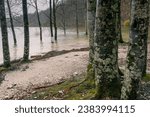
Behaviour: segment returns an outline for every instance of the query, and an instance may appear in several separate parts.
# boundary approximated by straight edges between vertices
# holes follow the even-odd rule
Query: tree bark
[[[42,41],[42,28],[40,18],[38,10],[37,0],[34,0],[36,11],[38,22],[39,27],[40,31],[40,41]]]
[[[88,6],[87,12],[88,16],[88,32],[89,36],[88,34],[89,42],[89,49],[90,47],[89,54],[89,63],[92,64],[94,59],[94,37],[95,23],[96,8],[96,0],[88,0],[88,4],[87,2]]]
[[[117,18],[116,17],[117,23],[117,32],[118,36],[117,36],[119,43],[123,43],[124,42],[122,36],[122,32],[121,19],[121,0],[118,0],[117,4],[118,2],[118,11],[116,16]]]
[[[62,13],[63,11],[63,25],[64,35],[66,35],[66,19],[65,6],[64,0],[62,0],[62,4],[63,6],[62,11],[63,9]]]
[[[7,3],[9,13],[10,21],[12,32],[14,41],[14,45],[17,45],[16,34],[15,33],[13,21],[12,14],[10,6],[9,0],[6,1]]]
[[[49,0],[49,6],[50,12],[49,10],[50,16],[50,27],[51,37],[53,37],[53,23],[52,18],[53,20],[52,11],[53,13],[52,8],[52,0]]]
[[[120,98],[121,86],[119,74],[118,69],[118,55],[117,57],[118,51],[118,43],[116,31],[116,14],[117,8],[116,6],[118,1],[116,0],[108,0],[110,1],[104,0],[97,0],[96,20],[96,30],[94,43],[95,47],[95,69],[96,89],[96,98],[99,99],[118,99]]]
[[[7,25],[6,20],[5,9],[5,5],[4,0],[0,0],[0,18],[1,28],[2,40],[3,54],[4,65],[5,67],[9,67],[10,65],[10,58],[9,47],[8,38]]]
[[[140,82],[141,79],[143,74],[143,70],[146,64],[147,52],[147,44],[148,32],[149,12],[148,14],[149,8],[149,0],[132,0],[131,7],[132,5],[131,12],[131,25],[130,34],[129,47],[127,57],[126,69],[125,74],[125,78],[123,82],[122,92],[121,97],[121,99],[136,99],[138,95],[138,93]]]
[[[56,42],[57,40],[57,26],[56,22],[57,24],[56,19],[56,2],[57,1],[53,0],[53,18],[54,22],[53,20],[54,24],[54,29],[55,37],[54,38]]]
[[[27,0],[22,0],[23,11],[23,15],[24,29],[24,54],[23,59],[24,61],[28,61],[29,57],[29,28],[28,15],[27,2]]]
[[[88,4],[87,0],[85,0],[85,35],[88,35]]]

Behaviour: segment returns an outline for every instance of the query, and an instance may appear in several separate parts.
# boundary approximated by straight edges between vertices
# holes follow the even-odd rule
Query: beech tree
[[[135,99],[137,98],[140,82],[141,79],[143,75],[143,71],[146,72],[146,67],[145,69],[146,64],[147,54],[147,41],[148,35],[149,17],[149,0],[132,0],[131,3],[131,19],[130,34],[129,47],[127,57],[126,65],[125,78],[123,84],[122,90],[121,99]]]
[[[88,16],[88,32],[89,36],[88,34],[89,38],[89,44],[90,48],[89,53],[89,61],[91,65],[93,63],[94,55],[94,37],[95,23],[96,8],[96,0],[88,0],[88,4],[87,2],[88,6],[87,12]]]
[[[77,37],[79,34],[79,23],[78,19],[79,21],[78,16],[78,0],[76,0],[75,5],[75,13],[76,23],[76,27]]]
[[[96,90],[96,98],[99,99],[119,99],[120,97],[120,93],[121,89],[120,80],[118,69],[118,47],[118,43],[116,31],[116,19],[117,7],[116,7],[118,0],[108,0],[110,1],[102,0],[97,0],[96,22],[95,28],[96,28],[94,43],[95,49],[94,48],[95,60],[95,70]]]
[[[40,33],[40,41],[42,41],[42,28],[40,19],[38,7],[37,0],[33,0],[34,2],[36,11],[38,22]]]
[[[117,27],[116,31],[117,29],[117,34],[118,36],[117,37],[119,42],[122,43],[124,42],[122,36],[122,32],[121,19],[121,0],[118,0],[117,3],[118,3],[117,8],[118,6],[117,11],[117,13],[116,18],[117,16],[116,21],[116,29]]]
[[[10,58],[9,47],[8,38],[7,25],[6,21],[5,8],[5,4],[4,0],[0,0],[0,22],[1,28],[2,40],[3,54],[4,65],[5,67],[9,67],[10,65]]]
[[[53,14],[52,7],[52,0],[49,0],[49,11],[50,9],[49,14],[50,12],[49,17],[50,27],[51,37],[53,37],[53,23],[52,18],[53,20],[52,12]]]
[[[27,1],[28,0],[22,0],[23,15],[24,29],[24,54],[23,59],[24,61],[28,61],[29,57],[29,28],[28,15]]]
[[[57,40],[57,28],[56,15],[56,0],[53,0],[53,16],[54,28],[54,38],[56,42]]]
[[[13,20],[12,15],[11,7],[9,1],[10,0],[5,1],[7,2],[8,9],[10,21],[12,32],[14,41],[14,45],[17,45],[17,41],[15,32]]]

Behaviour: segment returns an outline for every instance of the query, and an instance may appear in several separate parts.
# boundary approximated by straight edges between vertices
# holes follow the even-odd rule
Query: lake
[[[51,43],[50,31],[48,27],[43,28],[43,39],[42,43],[40,40],[39,29],[38,27],[30,27],[30,56],[35,55],[41,55],[47,52],[54,50],[59,50],[57,51],[63,50],[67,50],[75,48],[87,47],[88,45],[88,41],[86,35],[85,37],[85,32],[80,32],[79,36],[77,38],[76,32],[73,30],[67,30],[67,35],[65,36],[63,32],[63,30],[58,30],[58,42],[56,43]],[[15,28],[15,29],[17,41],[17,46],[14,46],[13,42],[13,38],[12,33],[10,28],[8,28],[8,32],[9,46],[11,60],[15,60],[21,58],[22,58],[24,49],[24,32],[22,27],[19,27]],[[3,62],[2,44],[1,31],[0,32],[0,64],[4,63]]]

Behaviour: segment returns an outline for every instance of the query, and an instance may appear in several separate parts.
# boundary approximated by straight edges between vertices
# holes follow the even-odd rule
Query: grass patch
[[[95,93],[95,84],[94,80],[90,79],[87,79],[85,74],[83,75],[74,77],[71,79],[64,82],[60,84],[55,85],[47,88],[41,89],[36,91],[36,93],[32,94],[27,97],[23,98],[25,99],[32,100],[51,100],[55,99],[66,100],[87,100],[93,98]]]
[[[0,67],[0,73],[6,70],[8,69],[4,67]]]
[[[143,78],[142,80],[146,82],[150,81],[150,74],[146,74]]]

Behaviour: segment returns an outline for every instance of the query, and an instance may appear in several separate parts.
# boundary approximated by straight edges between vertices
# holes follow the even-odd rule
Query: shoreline
[[[42,58],[35,59],[28,63],[18,63],[21,65],[17,65],[17,63],[13,63],[16,64],[17,68],[4,71],[5,75],[5,80],[3,81],[2,82],[0,86],[0,99],[17,99],[22,96],[28,94],[30,91],[32,94],[32,89],[40,87],[53,85],[61,82],[65,80],[70,78],[70,77],[75,75],[79,75],[86,71],[87,66],[88,62],[88,48],[81,48],[83,49],[78,49],[68,50],[59,52],[54,56],[52,53],[54,52],[50,52],[48,53]],[[61,56],[60,54],[61,52]]]

